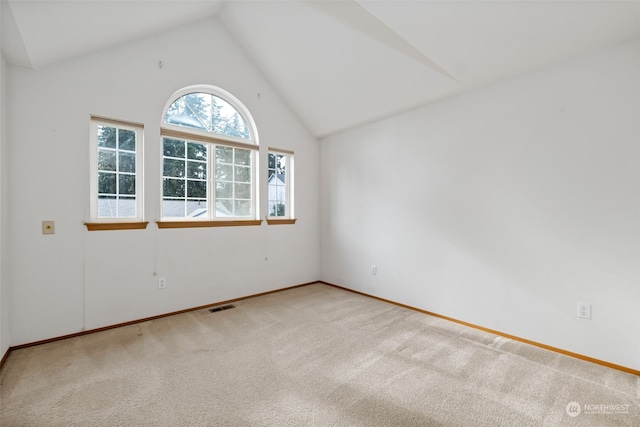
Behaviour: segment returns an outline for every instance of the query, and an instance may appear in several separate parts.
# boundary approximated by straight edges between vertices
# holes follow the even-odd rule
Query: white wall
[[[640,369],[640,48],[640,40],[586,55],[321,140],[321,264],[323,280],[492,329],[631,368]],[[592,303],[593,320],[577,319],[577,301]],[[378,265],[378,275],[370,275],[371,264]]]
[[[11,345],[16,345],[312,281],[319,278],[318,141],[313,139],[216,19],[210,19],[122,46],[36,70],[9,67],[9,137],[11,153],[10,173],[11,315]],[[267,145],[296,151],[296,210],[298,221],[296,225],[159,230],[155,223],[160,211],[160,123],[163,107],[171,94],[182,87],[202,83],[219,86],[237,96],[254,115],[260,138],[262,171],[266,171],[266,149]],[[145,195],[147,219],[151,222],[146,230],[88,232],[82,222],[87,218],[88,200],[89,114],[145,123]],[[41,234],[41,220],[55,220],[57,233],[49,237]],[[154,273],[167,278],[168,288],[159,291]],[[266,184],[261,187],[261,203],[266,210]]]
[[[7,205],[8,183],[7,174],[8,168],[7,153],[6,122],[5,118],[6,110],[6,87],[5,83],[6,69],[6,64],[4,59],[0,53],[0,359],[4,356],[10,345],[9,312],[9,283],[7,279],[8,261],[8,225]]]

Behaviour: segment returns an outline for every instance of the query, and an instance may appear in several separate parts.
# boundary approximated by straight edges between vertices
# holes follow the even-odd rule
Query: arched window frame
[[[164,210],[165,195],[164,190],[164,172],[161,181],[162,219],[157,222],[160,228],[204,227],[213,226],[248,225],[257,225],[261,223],[259,212],[258,167],[259,142],[257,129],[252,116],[244,104],[226,90],[210,85],[193,85],[178,90],[169,98],[162,112],[160,131],[163,149],[166,137],[201,144],[208,144],[206,181],[207,185],[207,214],[206,218],[180,217],[172,217],[165,215]],[[249,131],[249,139],[216,133],[165,122],[168,110],[178,99],[192,93],[203,93],[213,95],[225,101],[238,112],[244,121]],[[216,164],[214,152],[217,147],[227,147],[235,150],[249,150],[251,158],[251,207],[252,215],[248,217],[220,217],[217,213],[216,196],[215,192],[216,184],[215,168]],[[164,170],[164,161],[165,157],[163,152],[161,169]],[[189,200],[185,195],[185,204]]]
[[[256,126],[252,116],[244,104],[233,95],[224,89],[210,85],[193,85],[181,89],[177,91],[170,97],[163,110],[161,121],[161,130],[170,130],[187,133],[199,136],[206,139],[215,139],[238,144],[249,147],[259,146],[259,140]],[[241,115],[249,129],[250,135],[250,139],[245,139],[222,134],[209,132],[165,122],[166,115],[171,105],[179,99],[193,93],[204,93],[212,95],[222,99],[230,104]]]

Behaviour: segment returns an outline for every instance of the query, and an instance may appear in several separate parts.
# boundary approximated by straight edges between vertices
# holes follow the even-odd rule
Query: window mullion
[[[213,220],[216,216],[216,195],[215,158],[216,144],[208,144],[207,155],[207,180],[209,188],[207,192],[208,200],[207,204],[208,206],[208,219]]]
[[[258,199],[259,199],[257,192],[258,192],[257,181],[258,183],[258,176],[257,172],[258,158],[259,155],[257,151],[250,153],[251,167],[251,201],[253,217],[256,218],[260,218],[259,213]]]
[[[290,197],[290,177],[289,173],[290,171],[290,156],[287,156],[287,168],[285,171],[285,183],[284,187],[285,201],[285,217],[291,218],[290,211],[291,202]]]
[[[115,171],[116,185],[115,199],[116,211],[116,217],[120,217],[120,186],[119,188],[120,182],[120,177],[119,170],[120,172],[119,157],[119,136],[120,132],[117,126],[115,131],[116,143],[115,149],[116,165]]]
[[[136,151],[132,152],[135,157],[135,172],[134,176],[135,182],[135,202],[136,216],[144,216],[144,207],[142,203],[142,198],[144,182],[144,166],[142,162],[144,155],[143,148],[141,145],[143,142],[143,137],[138,130],[136,130],[135,137],[135,147]]]
[[[231,181],[232,195],[231,199],[232,213],[233,217],[236,217],[236,203],[237,205],[236,190],[236,149],[234,148],[232,149],[231,164]]]
[[[184,171],[183,169],[184,176],[182,179],[184,185],[183,208],[183,217],[186,218],[188,211],[188,203],[187,180],[187,169],[188,153],[189,141],[185,139],[184,144],[185,144],[184,149],[184,160],[183,158],[184,166]]]

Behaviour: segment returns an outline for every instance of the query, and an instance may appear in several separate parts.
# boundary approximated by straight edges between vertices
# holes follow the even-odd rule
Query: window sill
[[[146,229],[148,222],[98,222],[100,223],[92,222],[85,222],[88,231],[94,231],[117,230],[142,229]]]
[[[269,225],[280,225],[291,224],[295,224],[297,220],[295,219],[277,219],[273,218],[275,219],[267,219],[268,226]]]
[[[262,220],[219,220],[217,221],[156,221],[158,228],[164,229],[165,228],[187,228],[210,227],[244,226],[257,226],[262,224]]]

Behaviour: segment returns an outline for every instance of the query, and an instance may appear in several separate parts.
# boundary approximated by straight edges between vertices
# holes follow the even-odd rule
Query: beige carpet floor
[[[640,384],[639,377],[523,344],[322,284],[316,284],[236,302],[236,308],[212,313],[205,309],[12,352],[0,373],[0,423],[1,427],[33,426],[560,426],[640,426]]]

